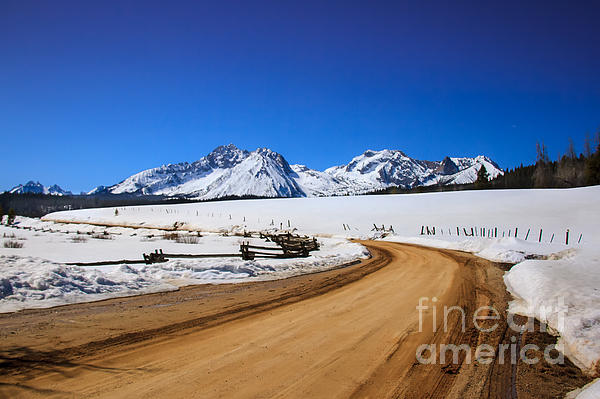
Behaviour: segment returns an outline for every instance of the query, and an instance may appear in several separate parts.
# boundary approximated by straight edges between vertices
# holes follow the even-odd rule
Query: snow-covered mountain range
[[[29,181],[26,184],[13,187],[9,192],[13,194],[21,194],[30,193],[37,194],[41,194],[60,195],[58,196],[67,195],[71,195],[72,193],[63,189],[57,185],[47,186],[42,185],[40,182]]]
[[[347,165],[336,166],[322,171],[313,170],[303,165],[289,165],[283,156],[266,148],[260,148],[251,152],[229,145],[215,148],[211,153],[195,162],[165,165],[140,172],[110,187],[100,186],[88,194],[121,194],[158,195],[205,199],[233,196],[288,197],[306,197],[360,194],[394,186],[409,188],[422,185],[473,183],[479,170],[484,164],[491,178],[503,173],[496,163],[484,156],[472,158],[446,158],[441,161],[423,161],[410,158],[400,150],[367,151],[351,160]]]

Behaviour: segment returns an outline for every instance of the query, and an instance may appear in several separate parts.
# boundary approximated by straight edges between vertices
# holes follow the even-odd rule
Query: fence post
[[[541,242],[542,238],[542,230],[540,227],[540,230],[538,242],[542,243]]]
[[[569,229],[567,229],[566,232],[566,236],[565,245],[568,245],[569,241]]]
[[[554,232],[551,237],[550,243],[552,243],[555,235]]]
[[[515,230],[515,234],[514,237],[517,238],[518,233],[518,229],[516,226]]]
[[[424,235],[424,227],[422,224],[421,234],[419,235]]]
[[[582,233],[581,233],[578,240],[578,243],[580,243],[582,238]]]
[[[497,230],[498,230],[496,226],[495,231],[495,238],[497,238]]]
[[[457,225],[457,236],[461,235],[460,234],[459,228]]]
[[[525,239],[527,242],[528,237],[530,233],[530,229],[528,229]]]

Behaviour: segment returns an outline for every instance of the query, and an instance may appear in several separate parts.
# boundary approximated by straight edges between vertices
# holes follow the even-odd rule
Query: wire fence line
[[[567,245],[578,244],[582,242],[583,237],[583,233],[576,234],[572,233],[570,229],[566,229],[558,235],[554,232],[544,232],[543,228],[536,229],[528,228],[525,232],[524,228],[520,231],[518,227],[513,228],[483,227],[462,227],[442,228],[438,226],[421,225],[420,236],[446,236],[469,237],[486,238],[490,239],[495,238],[519,238],[529,242],[548,243],[553,243],[555,239]]]

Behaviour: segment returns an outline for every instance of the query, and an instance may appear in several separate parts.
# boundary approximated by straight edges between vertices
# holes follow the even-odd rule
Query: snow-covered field
[[[208,247],[218,245],[205,233],[234,232],[272,228],[291,228],[300,233],[313,234],[336,239],[324,247],[333,258],[343,252],[346,259],[361,255],[360,249],[340,244],[340,238],[377,238],[381,233],[374,230],[374,225],[395,231],[384,239],[468,251],[492,260],[517,263],[505,277],[507,287],[515,299],[510,305],[513,312],[536,316],[561,336],[559,343],[566,354],[577,364],[590,373],[597,369],[600,353],[600,214],[599,206],[600,186],[586,188],[554,190],[499,190],[400,195],[256,200],[119,208],[94,209],[53,213],[43,219],[49,223],[65,221],[83,223],[70,225],[69,229],[91,229],[89,223],[142,228],[172,228],[176,223],[180,230],[202,231]],[[129,240],[135,241],[134,252],[139,253],[151,248],[167,248],[167,244],[142,241],[139,236],[151,234],[149,230],[124,230],[138,232],[138,239],[123,236],[111,243],[92,243],[92,239],[82,244],[65,243],[35,252],[33,240],[26,240],[24,249],[2,249],[4,264],[9,254],[17,254],[32,263],[31,256],[52,260],[58,268],[61,261],[93,259],[92,251],[69,252],[66,248],[89,245],[113,246],[115,255],[124,256]],[[557,312],[543,312],[544,306],[555,306],[561,297],[567,310],[565,323],[560,323]],[[239,277],[248,279],[247,265],[240,261],[227,272]],[[436,235],[420,235],[423,226],[436,227]],[[127,270],[118,270],[120,278],[129,278]],[[471,232],[471,227],[478,237],[465,237],[464,231]],[[263,266],[253,265],[257,274],[261,275]],[[482,227],[486,229],[485,238],[480,236]],[[173,280],[182,278],[180,274],[174,273]],[[488,238],[492,230],[497,237]],[[566,244],[567,229],[570,240]],[[123,227],[114,227],[116,233]],[[273,277],[270,271],[263,274]],[[105,227],[94,227],[103,231]],[[12,260],[16,263],[26,260]]]

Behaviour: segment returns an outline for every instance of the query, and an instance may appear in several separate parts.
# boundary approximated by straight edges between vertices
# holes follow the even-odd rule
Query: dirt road
[[[515,372],[510,365],[469,365],[461,355],[458,364],[421,365],[415,361],[415,350],[421,343],[494,344],[508,340],[504,326],[484,336],[468,322],[464,332],[456,313],[450,318],[445,332],[439,315],[434,331],[431,309],[426,310],[421,333],[417,306],[421,297],[436,298],[440,316],[444,305],[464,307],[468,315],[478,306],[493,305],[505,310],[506,297],[501,280],[501,270],[493,264],[466,254],[383,242],[365,242],[373,254],[372,259],[347,268],[277,281],[231,285],[190,287],[177,292],[142,296],[0,316],[0,333],[3,339],[0,385],[0,397],[50,397],[147,398],[158,397],[239,398],[456,397],[513,397]]]

